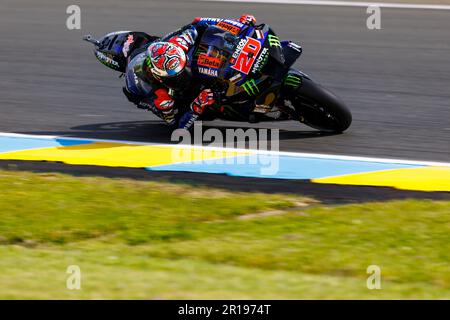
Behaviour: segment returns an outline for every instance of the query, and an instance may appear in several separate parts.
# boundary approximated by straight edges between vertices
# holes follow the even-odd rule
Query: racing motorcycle
[[[306,74],[292,67],[302,52],[302,47],[290,41],[281,41],[269,24],[245,25],[229,19],[217,19],[219,23],[207,27],[188,54],[188,66],[193,74],[192,81],[205,85],[213,90],[220,99],[218,107],[207,108],[198,120],[211,120],[218,119],[249,122],[292,120],[298,121],[321,131],[339,133],[344,131],[350,126],[352,119],[351,113],[342,100],[331,92],[315,82]],[[101,63],[116,71],[124,73],[130,58],[128,53],[138,50],[144,50],[152,42],[161,38],[142,32],[120,31],[107,34],[98,40],[89,35],[82,38],[95,45],[94,54]],[[177,102],[177,107],[182,115],[188,108],[194,94],[185,94],[186,101]]]

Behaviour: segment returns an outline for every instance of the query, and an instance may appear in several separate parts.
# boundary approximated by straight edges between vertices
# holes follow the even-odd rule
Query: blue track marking
[[[179,171],[205,173],[226,174],[232,176],[284,179],[314,179],[326,177],[384,170],[423,167],[420,165],[398,164],[365,161],[326,159],[316,158],[312,157],[277,155],[256,155],[258,154],[225,159],[205,161],[199,161],[152,167],[147,167],[146,170],[159,171]]]
[[[40,148],[57,147],[79,145],[92,143],[88,140],[70,140],[62,138],[45,138],[47,137],[40,138],[14,137],[0,136],[0,152],[10,152],[23,150]]]

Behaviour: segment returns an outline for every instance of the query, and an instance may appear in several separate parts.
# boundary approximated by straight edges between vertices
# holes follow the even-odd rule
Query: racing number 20
[[[241,72],[245,74],[248,74],[261,48],[261,44],[258,40],[248,37],[247,36],[247,41],[239,54],[232,68]]]

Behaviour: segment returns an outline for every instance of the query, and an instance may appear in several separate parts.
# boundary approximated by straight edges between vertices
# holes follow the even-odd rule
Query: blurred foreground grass
[[[154,299],[177,298],[291,299],[340,298],[450,298],[450,201],[408,201],[332,206],[322,205],[311,199],[285,195],[269,195],[254,193],[233,193],[217,189],[193,187],[187,185],[119,179],[76,177],[58,174],[40,174],[0,170],[0,298],[62,299],[71,298],[135,298]],[[73,291],[66,289],[66,270],[69,265],[79,265],[82,273],[82,290]],[[382,274],[382,290],[367,290],[367,267],[374,264],[380,266]]]

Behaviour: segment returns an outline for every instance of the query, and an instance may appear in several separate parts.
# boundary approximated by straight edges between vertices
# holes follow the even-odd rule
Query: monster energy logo
[[[272,47],[281,47],[281,45],[278,37],[273,35],[268,35],[269,45]]]
[[[296,88],[301,84],[301,79],[299,76],[291,74],[290,74],[285,78],[284,83],[286,86],[290,86]]]
[[[248,80],[243,84],[241,86],[246,92],[249,96],[256,95],[259,91],[259,90],[256,83],[254,79],[250,79],[252,80]]]

